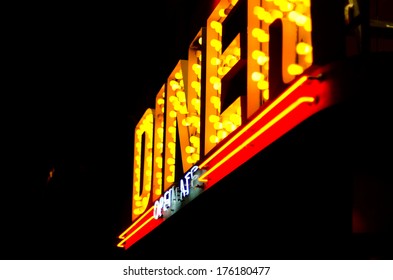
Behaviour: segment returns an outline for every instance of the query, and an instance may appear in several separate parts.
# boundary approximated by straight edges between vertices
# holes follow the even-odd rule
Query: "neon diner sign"
[[[118,247],[127,249],[159,225],[187,203],[220,180],[301,122],[338,101],[330,95],[329,80],[321,79],[324,69],[313,65],[311,0],[221,0],[189,46],[188,60],[180,60],[156,95],[155,109],[148,108],[135,128],[134,143],[132,210],[132,224],[119,237]],[[182,177],[177,179],[179,167],[184,171]]]

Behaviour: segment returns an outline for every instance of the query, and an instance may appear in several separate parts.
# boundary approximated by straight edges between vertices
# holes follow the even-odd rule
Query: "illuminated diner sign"
[[[324,68],[313,66],[312,20],[310,0],[221,0],[207,20],[206,27],[202,27],[189,46],[188,60],[180,60],[156,95],[155,108],[146,110],[135,128],[131,225],[119,237],[118,247],[127,249],[167,219],[187,203],[230,173],[301,122],[337,101],[329,89],[329,79],[323,77]]]

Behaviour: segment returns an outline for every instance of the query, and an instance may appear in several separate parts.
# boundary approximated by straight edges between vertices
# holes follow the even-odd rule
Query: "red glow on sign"
[[[257,112],[249,123],[239,129],[237,133],[226,142],[204,161],[198,166],[208,171],[201,176],[200,180],[206,182],[206,188],[210,187],[255,155],[261,151],[270,144],[300,123],[317,112],[331,105],[333,101],[331,94],[326,85],[327,81],[322,82],[314,79],[310,80],[304,75],[275,100],[266,107]]]
[[[143,237],[154,229],[165,220],[161,219],[154,219],[153,212],[154,207],[152,207],[147,211],[136,221],[126,230],[118,237],[123,240],[116,246],[127,249]]]

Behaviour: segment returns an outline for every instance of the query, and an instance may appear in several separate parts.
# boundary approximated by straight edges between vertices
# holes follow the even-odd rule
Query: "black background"
[[[0,259],[109,259],[224,258],[241,259],[385,258],[391,256],[392,240],[384,235],[352,235],[351,223],[354,180],[369,177],[364,189],[380,188],[369,207],[381,206],[383,223],[391,227],[391,205],[391,187],[390,170],[391,138],[384,128],[388,126],[389,112],[369,105],[366,100],[369,92],[383,92],[388,80],[388,72],[384,72],[384,84],[374,87],[360,86],[362,102],[348,107],[334,109],[309,120],[210,190],[183,209],[166,223],[128,251],[117,248],[118,235],[131,224],[131,180],[133,149],[133,129],[146,109],[154,107],[154,98],[179,59],[186,59],[188,46],[210,14],[214,1],[188,1],[174,0],[131,3],[106,3],[68,2],[20,4],[10,8],[6,28],[7,34],[5,58],[8,62],[4,76],[7,85],[2,96],[4,165],[1,187],[1,224]],[[366,138],[363,123],[373,128]],[[259,220],[243,214],[259,212]],[[55,176],[48,181],[49,172],[53,168]],[[303,174],[304,170],[312,170],[309,176]],[[250,187],[245,190],[238,185]]]
[[[203,25],[211,9],[209,1],[174,1],[103,2],[56,2],[20,3],[9,7],[6,28],[7,38],[3,44],[8,48],[4,55],[7,63],[4,79],[7,84],[4,88],[2,100],[3,113],[4,169],[2,188],[0,258],[7,259],[101,259],[124,258],[124,252],[116,247],[119,234],[131,224],[131,181],[134,128],[146,109],[153,108],[155,96],[179,60],[186,59],[189,44]],[[53,178],[48,181],[49,171],[54,169]]]

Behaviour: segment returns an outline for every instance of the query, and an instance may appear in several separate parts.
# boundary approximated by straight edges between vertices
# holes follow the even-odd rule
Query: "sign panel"
[[[251,0],[247,1],[221,0],[189,46],[188,60],[180,60],[157,95],[155,109],[147,109],[135,129],[132,213],[132,225],[121,234],[118,246],[126,249],[175,213],[183,206],[300,123],[317,112],[337,102],[330,89],[331,80],[323,75],[330,69],[313,66],[313,56],[311,2],[307,0]]]

